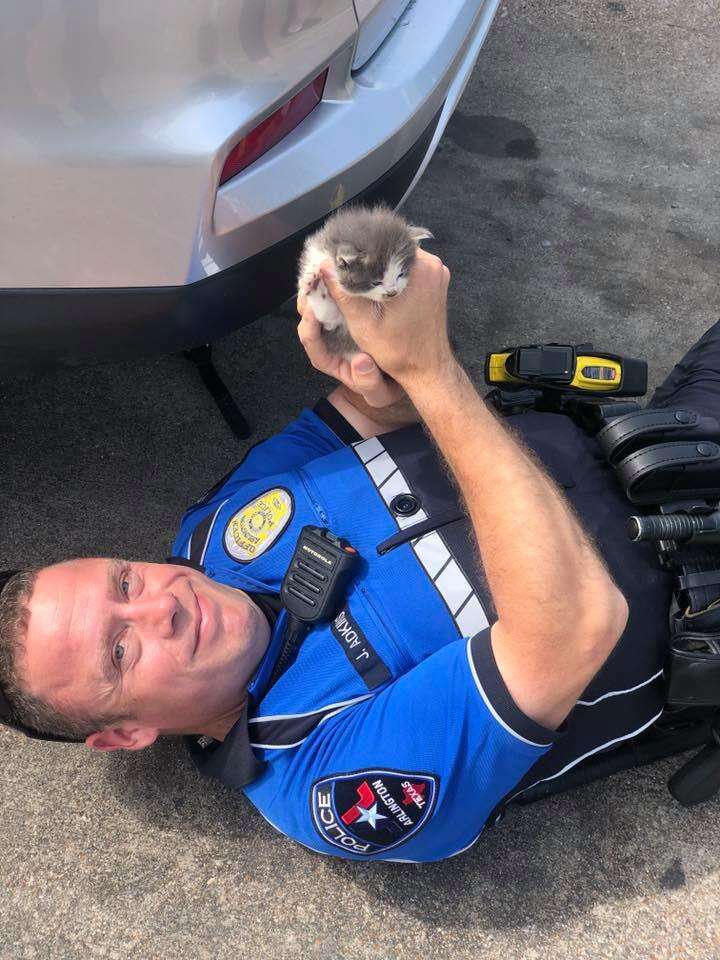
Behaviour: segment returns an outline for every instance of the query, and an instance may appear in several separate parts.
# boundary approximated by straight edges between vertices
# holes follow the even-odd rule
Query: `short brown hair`
[[[17,573],[8,580],[0,595],[0,685],[17,721],[21,724],[41,733],[82,740],[92,733],[119,722],[125,717],[76,715],[69,713],[40,698],[36,697],[27,691],[18,663],[25,648],[24,644],[29,622],[29,604],[38,574],[38,570],[25,570]]]

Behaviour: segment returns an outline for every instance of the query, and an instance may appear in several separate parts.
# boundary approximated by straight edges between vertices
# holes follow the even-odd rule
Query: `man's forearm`
[[[405,387],[448,464],[462,492],[472,520],[487,579],[500,621],[512,632],[529,640],[542,638],[601,625],[603,613],[599,608],[614,588],[601,559],[595,551],[558,488],[485,405],[459,364],[449,362],[440,374],[412,378]]]

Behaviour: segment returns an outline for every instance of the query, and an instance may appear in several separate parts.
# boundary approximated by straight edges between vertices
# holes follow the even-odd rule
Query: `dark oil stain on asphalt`
[[[557,170],[539,165],[535,165],[526,170],[523,177],[503,179],[499,181],[496,188],[498,195],[502,198],[517,202],[528,202],[537,204],[550,195],[549,182],[557,177]]]
[[[531,129],[518,121],[503,117],[487,116],[475,116],[456,111],[446,129],[446,135],[460,147],[469,152],[481,155],[498,158],[537,159],[541,152],[535,135]]]
[[[667,869],[660,878],[659,883],[660,888],[664,890],[675,890],[686,886],[686,876],[682,862],[679,858],[675,858]]]
[[[541,155],[535,139],[532,137],[523,139],[516,139],[508,142],[505,147],[506,156],[521,159],[536,159]]]

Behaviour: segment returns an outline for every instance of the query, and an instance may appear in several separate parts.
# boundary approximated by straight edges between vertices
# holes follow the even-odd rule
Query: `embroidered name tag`
[[[372,690],[391,679],[390,671],[377,654],[359,626],[350,613],[349,607],[345,606],[337,615],[331,624],[331,629],[351,664],[361,677],[368,689]]]

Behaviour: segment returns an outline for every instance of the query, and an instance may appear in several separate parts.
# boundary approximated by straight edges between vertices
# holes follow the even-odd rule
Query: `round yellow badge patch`
[[[248,562],[263,554],[277,539],[290,521],[293,511],[293,499],[291,493],[282,487],[270,490],[253,500],[232,516],[225,529],[224,538],[225,549],[231,557],[239,562]]]

